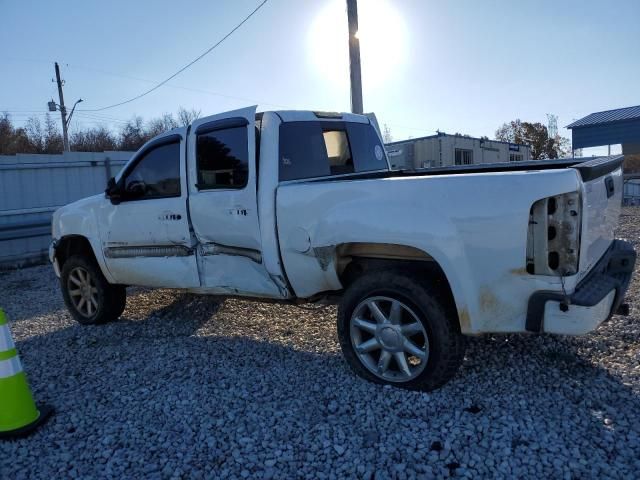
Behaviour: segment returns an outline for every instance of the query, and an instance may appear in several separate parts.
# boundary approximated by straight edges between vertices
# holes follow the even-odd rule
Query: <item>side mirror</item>
[[[108,196],[112,190],[113,192],[114,187],[116,186],[116,182],[114,177],[110,177],[107,183],[107,187],[105,191],[105,192]]]
[[[111,200],[112,204],[116,204],[120,203],[121,197],[121,193],[116,182],[114,177],[111,177],[107,183],[107,187],[105,191],[105,196]]]

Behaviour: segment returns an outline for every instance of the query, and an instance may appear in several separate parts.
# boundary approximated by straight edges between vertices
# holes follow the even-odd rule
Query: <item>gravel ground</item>
[[[212,298],[191,296],[164,290],[133,289],[122,320],[100,327],[79,327],[65,311],[51,267],[45,266],[0,274],[1,302],[11,319],[11,328],[37,400],[55,406],[57,414],[30,439],[0,443],[0,478],[131,477],[167,478],[432,478],[436,477],[549,478],[637,478],[640,467],[640,313],[636,307],[629,318],[616,316],[596,332],[580,338],[537,336],[496,335],[470,339],[465,363],[455,379],[439,391],[428,394],[378,386],[355,378],[341,357],[335,330],[335,309],[310,312],[293,307],[232,300],[217,304]],[[640,243],[640,208],[625,208],[618,236]],[[638,277],[633,281],[628,298],[633,302],[640,294]]]

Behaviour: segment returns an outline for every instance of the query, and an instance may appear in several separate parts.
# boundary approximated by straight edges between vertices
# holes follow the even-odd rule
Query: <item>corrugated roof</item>
[[[631,106],[633,107],[628,107],[600,112],[593,113],[566,126],[566,128],[582,127],[620,121],[640,119],[640,106]]]

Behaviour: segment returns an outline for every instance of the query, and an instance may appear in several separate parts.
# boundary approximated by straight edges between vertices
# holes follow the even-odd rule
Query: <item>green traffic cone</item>
[[[28,435],[47,420],[53,411],[51,407],[43,406],[38,409],[35,404],[6,320],[4,312],[0,308],[0,439],[23,437]]]

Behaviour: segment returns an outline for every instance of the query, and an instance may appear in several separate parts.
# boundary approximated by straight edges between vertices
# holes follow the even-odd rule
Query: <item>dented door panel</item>
[[[288,295],[272,279],[263,262],[260,221],[258,214],[256,157],[255,106],[200,119],[192,124],[188,140],[189,200],[189,211],[194,235],[198,245],[196,251],[198,268],[202,287],[210,292],[274,298],[282,298]],[[246,144],[238,148],[238,154],[247,159],[248,168],[244,184],[235,184],[237,175],[233,171],[214,170],[217,166],[212,166],[207,182],[202,183],[203,175],[198,166],[198,135],[222,136],[231,129],[235,129],[246,134]],[[220,154],[210,155],[215,160]],[[219,138],[211,141],[220,143]],[[271,217],[266,222],[273,222]],[[230,162],[230,170],[234,167]]]

